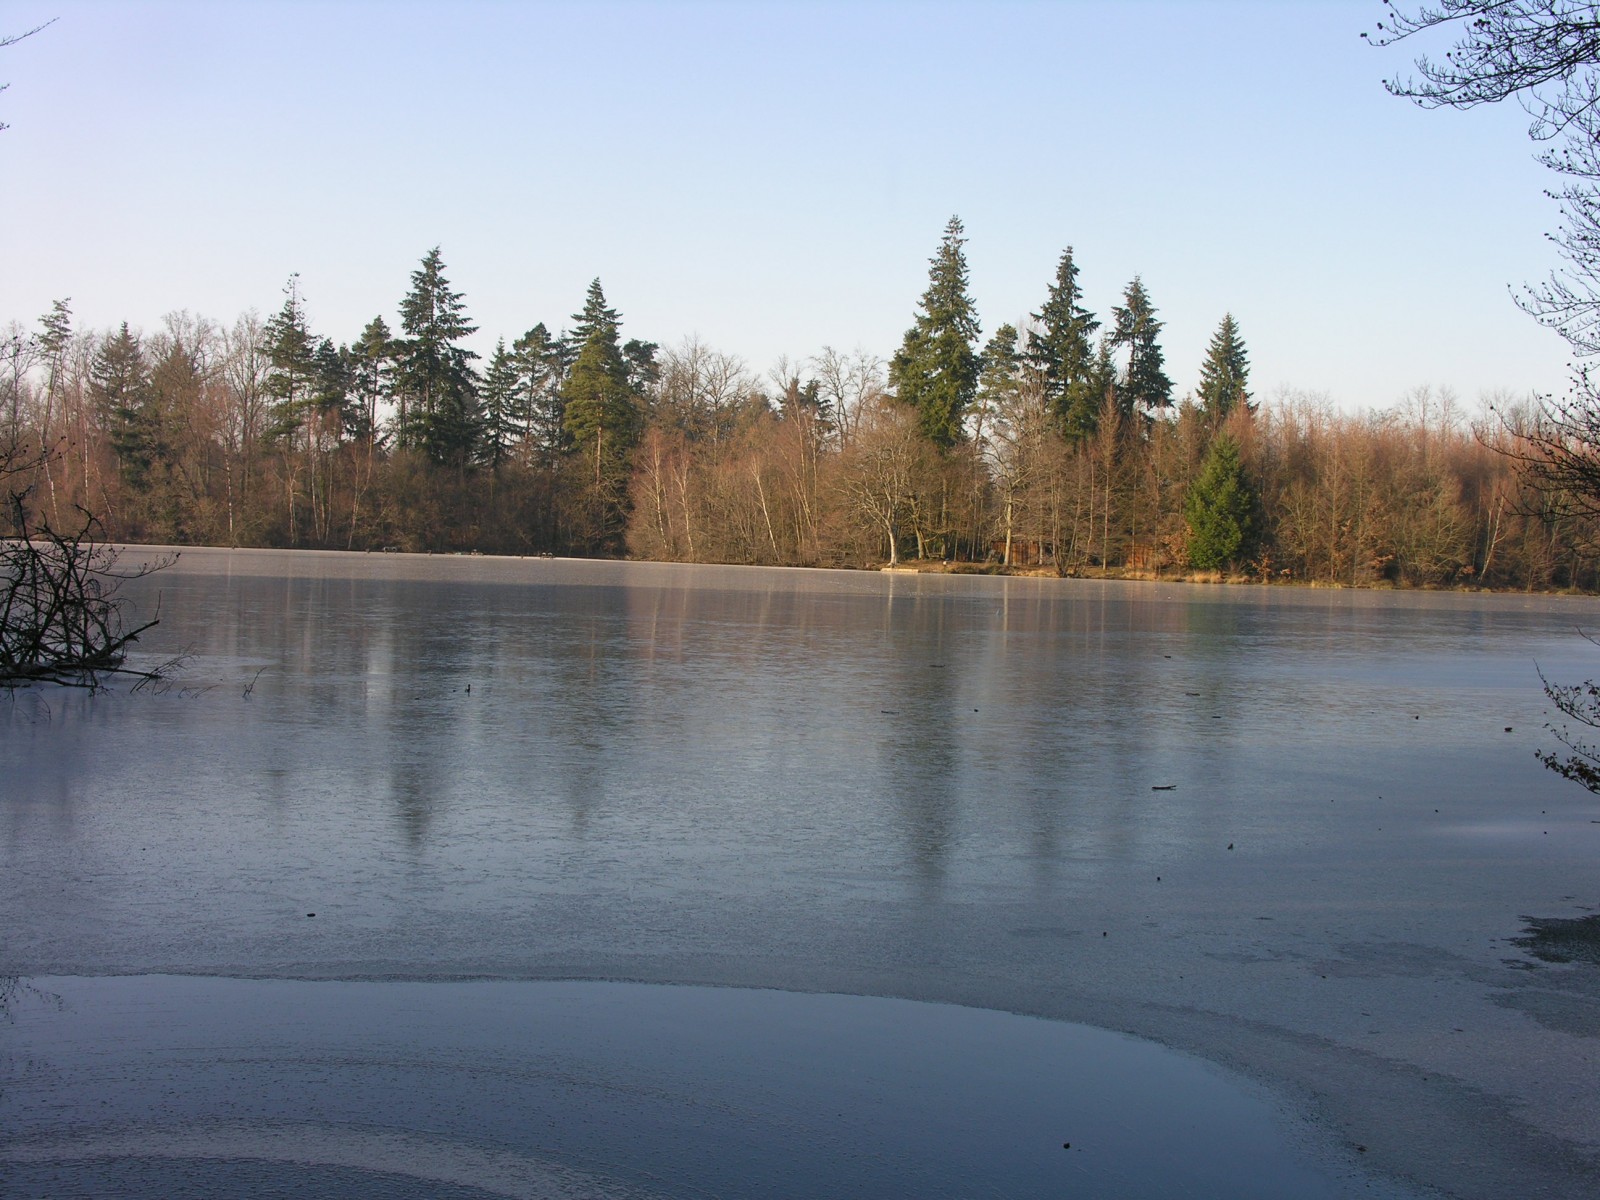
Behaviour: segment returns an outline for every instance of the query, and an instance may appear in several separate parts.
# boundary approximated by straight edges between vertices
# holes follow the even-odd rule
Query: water
[[[1538,769],[1532,750],[1550,745],[1534,661],[1562,679],[1600,673],[1600,654],[1572,633],[1597,613],[1591,600],[1210,588],[509,560],[186,551],[180,565],[140,586],[162,598],[148,654],[190,653],[182,684],[159,696],[23,695],[0,711],[0,910],[7,922],[0,972],[25,976],[184,975],[314,979],[606,979],[895,997],[1081,1021],[1153,1037],[1269,1081],[1281,1101],[1318,1114],[1335,1176],[1356,1160],[1464,1195],[1564,1185],[1592,1169],[1600,1117],[1592,1086],[1600,1011],[1590,976],[1533,961],[1513,944],[1526,916],[1575,917],[1600,898],[1600,812],[1585,794]]]

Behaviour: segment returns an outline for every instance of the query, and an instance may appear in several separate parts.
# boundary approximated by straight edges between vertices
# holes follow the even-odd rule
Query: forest
[[[119,542],[487,554],[621,556],[674,561],[852,567],[925,564],[943,569],[1238,579],[1323,585],[1593,589],[1600,584],[1592,515],[1538,479],[1540,402],[1503,397],[1470,418],[1454,396],[1418,387],[1395,407],[1351,414],[1312,394],[1253,395],[1245,336],[1231,314],[1221,314],[1192,394],[1176,397],[1162,350],[1160,312],[1137,275],[1103,316],[1086,308],[1071,247],[1042,271],[1039,310],[983,339],[969,288],[963,225],[952,217],[929,263],[928,282],[902,343],[890,357],[830,347],[762,373],[694,338],[670,348],[623,335],[622,320],[596,279],[567,325],[536,324],[482,360],[462,343],[477,331],[436,247],[421,258],[391,325],[380,315],[343,343],[311,329],[297,275],[269,318],[250,311],[229,324],[179,311],[155,329],[76,330],[67,298],[31,324],[13,320],[0,336],[0,436],[11,449],[14,526],[69,530],[91,513],[105,538]]]

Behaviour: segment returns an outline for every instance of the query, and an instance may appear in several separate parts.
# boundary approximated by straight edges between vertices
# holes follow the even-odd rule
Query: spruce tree
[[[135,487],[141,486],[157,452],[158,430],[151,402],[150,374],[140,339],[132,334],[127,323],[123,321],[118,332],[103,342],[91,361],[90,392],[101,427],[106,431],[123,479]]]
[[[350,351],[351,391],[355,401],[352,407],[349,429],[351,437],[371,445],[377,436],[377,421],[379,406],[388,401],[392,393],[391,380],[394,342],[386,322],[379,316],[370,321]]]
[[[922,296],[919,314],[890,363],[889,380],[899,401],[917,410],[919,430],[935,445],[946,450],[961,439],[964,414],[975,396],[982,362],[975,348],[980,332],[974,301],[967,293],[968,271],[963,249],[965,241],[961,220],[951,217],[940,246],[930,262],[929,286]]]
[[[620,544],[625,523],[631,452],[638,439],[642,422],[639,397],[630,382],[629,361],[619,342],[620,315],[607,305],[599,279],[591,282],[582,312],[574,316],[575,325],[571,337],[577,352],[561,388],[565,427],[584,478],[590,537],[597,546],[613,548]]]
[[[1116,401],[1118,394],[1118,372],[1112,336],[1108,331],[1099,339],[1090,369],[1084,404],[1080,412],[1082,437],[1087,437],[1098,431],[1101,414],[1108,400]]]
[[[1164,355],[1157,340],[1163,327],[1139,277],[1135,276],[1125,290],[1123,305],[1113,309],[1115,325],[1111,338],[1113,346],[1126,348],[1128,352],[1127,366],[1118,389],[1118,401],[1124,416],[1132,416],[1139,405],[1150,411],[1171,406],[1172,383],[1164,370]]]
[[[502,339],[498,340],[487,365],[482,384],[483,422],[482,459],[492,468],[498,468],[525,435],[517,416],[520,382],[520,374],[515,356]]]
[[[978,393],[980,411],[987,415],[1003,413],[1011,407],[1021,385],[1021,370],[1029,357],[1018,350],[1019,332],[1013,325],[1007,323],[1001,325],[990,338],[983,351]]]
[[[350,347],[335,344],[331,338],[324,337],[317,342],[313,357],[312,406],[320,416],[332,419],[330,423],[341,442],[354,423],[360,422],[352,413],[351,395],[354,385],[354,361]]]
[[[404,418],[398,431],[400,445],[420,447],[434,462],[462,465],[470,460],[482,431],[475,376],[471,363],[476,354],[456,344],[477,330],[467,319],[460,293],[450,290],[438,246],[428,252],[411,278],[411,289],[400,305],[403,338],[396,343],[396,387],[403,396]]]
[[[1095,395],[1094,376],[1095,352],[1092,336],[1101,324],[1082,304],[1072,246],[1067,248],[1060,258],[1055,280],[1050,287],[1045,305],[1032,317],[1039,327],[1029,335],[1025,360],[1041,377],[1046,404],[1064,432],[1071,438],[1081,438],[1093,431],[1104,394]]]
[[[1214,439],[1200,473],[1191,486],[1185,505],[1185,513],[1189,529],[1188,550],[1191,563],[1200,570],[1221,570],[1246,558],[1255,545],[1257,496],[1241,461],[1239,444],[1231,437],[1223,433]]]
[[[573,317],[575,323],[571,337],[577,353],[562,387],[565,428],[579,452],[594,461],[597,478],[622,462],[637,439],[639,420],[638,396],[630,385],[629,366],[619,342],[620,314],[607,306],[600,281],[596,278],[589,286],[583,311]]]
[[[1209,344],[1206,359],[1202,366],[1197,396],[1202,412],[1217,423],[1223,420],[1236,408],[1250,404],[1247,389],[1249,367],[1247,353],[1234,319],[1230,313],[1225,315]]]
[[[644,396],[650,393],[659,381],[661,370],[656,358],[659,347],[657,343],[635,339],[631,339],[622,346],[623,358],[627,366],[628,383],[636,396]]]
[[[298,273],[293,273],[284,288],[285,300],[282,308],[267,321],[263,329],[264,353],[270,366],[264,384],[269,401],[267,435],[270,441],[288,438],[299,428],[312,403],[314,382],[317,370],[315,344],[308,327],[298,283]]]
[[[543,323],[538,323],[513,344],[519,376],[516,422],[532,447],[538,465],[549,470],[570,447],[570,439],[565,428],[565,408],[562,389],[571,356],[568,341],[551,335]]]
[[[820,391],[820,383],[817,379],[802,380],[799,373],[791,370],[774,378],[777,411],[784,420],[797,420],[814,422],[813,428],[825,427],[827,420]]]

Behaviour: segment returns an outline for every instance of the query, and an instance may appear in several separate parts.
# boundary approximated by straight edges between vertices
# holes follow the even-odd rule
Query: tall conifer
[[[483,421],[482,458],[491,468],[498,468],[516,444],[524,438],[524,432],[517,418],[518,396],[520,380],[516,359],[502,338],[498,340],[485,370],[482,387]]]
[[[1235,408],[1250,404],[1247,389],[1249,368],[1247,352],[1234,319],[1230,313],[1225,315],[1209,344],[1206,359],[1202,366],[1197,395],[1202,412],[1217,421],[1225,419]]]
[[[1253,549],[1256,533],[1257,495],[1242,464],[1239,445],[1232,437],[1222,433],[1213,441],[1200,474],[1195,480],[1186,499],[1185,513],[1189,529],[1188,551],[1191,563],[1200,570],[1218,570],[1242,561]]]
[[[1018,350],[1019,332],[1013,325],[1006,323],[1001,325],[990,338],[984,349],[978,391],[981,411],[992,413],[1008,406],[1021,385],[1021,371],[1028,357]]]
[[[392,394],[392,370],[394,342],[386,323],[380,315],[367,324],[358,340],[351,348],[351,389],[356,402],[353,407],[350,432],[352,436],[371,445],[377,436],[377,415],[380,404],[387,402]]]
[[[71,343],[71,321],[70,298],[53,301],[50,312],[40,318],[39,346],[45,357],[47,373],[47,393],[52,399],[57,390],[67,351]]]
[[[90,393],[102,428],[106,430],[122,476],[130,485],[140,486],[155,458],[158,433],[151,402],[150,373],[140,338],[132,333],[127,323],[123,321],[118,332],[103,342],[92,361],[90,375]]]
[[[541,321],[513,344],[519,376],[516,421],[531,446],[536,463],[549,470],[570,446],[570,438],[565,427],[565,406],[562,389],[571,356],[570,344],[566,339],[553,337]]]
[[[930,261],[929,285],[922,297],[919,313],[890,364],[889,379],[899,401],[916,409],[920,431],[939,448],[948,449],[961,439],[963,418],[975,395],[982,363],[975,348],[980,334],[974,301],[967,293],[968,270],[964,254],[964,229],[959,217],[951,216],[939,249]]]
[[[1119,403],[1125,417],[1130,416],[1142,405],[1147,411],[1171,406],[1172,383],[1164,370],[1164,354],[1157,339],[1163,327],[1137,274],[1124,291],[1124,304],[1113,309],[1115,324],[1111,339],[1113,346],[1127,348],[1129,358],[1118,392]]]
[[[600,280],[594,279],[589,286],[583,311],[575,315],[571,339],[577,352],[562,389],[565,428],[581,452],[596,459],[596,472],[603,475],[606,461],[617,462],[632,448],[638,433],[639,416],[638,397],[630,385],[629,366],[619,342],[620,319],[617,311],[607,306]]]
[[[438,246],[428,252],[412,276],[411,290],[399,306],[404,337],[396,343],[396,385],[403,394],[404,419],[398,432],[400,445],[421,447],[435,462],[462,465],[471,458],[481,431],[475,375],[471,363],[476,354],[456,344],[478,329],[468,321],[460,293],[450,290]]]
[[[628,360],[619,342],[620,315],[608,306],[598,278],[590,283],[583,311],[575,315],[571,338],[577,353],[562,386],[565,428],[580,462],[586,489],[591,537],[600,544],[620,545],[626,518],[626,494],[631,452],[639,436],[641,421],[639,397],[630,383]]]
[[[1047,406],[1067,435],[1078,439],[1092,432],[1104,395],[1095,395],[1094,378],[1095,351],[1092,336],[1101,324],[1082,304],[1077,278],[1079,271],[1073,260],[1073,249],[1069,245],[1059,260],[1055,281],[1050,286],[1046,302],[1039,312],[1032,315],[1038,326],[1027,339],[1026,359],[1030,367],[1039,373]]]
[[[263,329],[264,351],[270,367],[264,385],[269,399],[268,437],[275,440],[288,438],[298,429],[312,403],[314,382],[317,371],[315,343],[308,326],[296,273],[292,273],[284,287],[285,303],[266,323]]]
[[[316,343],[313,360],[312,405],[320,416],[332,419],[323,425],[325,431],[331,429],[341,441],[347,436],[357,436],[362,422],[357,406],[352,403],[356,374],[355,359],[349,346],[335,344],[331,338],[323,337]]]

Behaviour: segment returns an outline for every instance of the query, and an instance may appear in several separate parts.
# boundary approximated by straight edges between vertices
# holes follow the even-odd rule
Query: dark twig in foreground
[[[1574,734],[1565,726],[1558,727],[1547,723],[1546,728],[1573,753],[1564,758],[1554,752],[1536,751],[1537,756],[1547,768],[1595,793],[1600,793],[1600,747]],[[1539,674],[1546,695],[1565,717],[1588,727],[1600,729],[1600,685],[1590,680],[1578,685],[1564,686],[1551,683],[1540,669]],[[1600,644],[1594,636],[1580,629],[1579,634],[1591,642]]]
[[[99,523],[85,511],[76,527],[63,533],[45,521],[31,522],[27,511],[26,492],[11,492],[6,500],[14,535],[0,543],[0,688],[45,683],[99,689],[113,676],[131,677],[138,689],[164,681],[179,663],[175,659],[145,670],[127,666],[127,653],[140,635],[160,622],[158,617],[129,626],[124,621],[127,601],[118,594],[122,584],[171,564],[175,555],[129,569],[121,567],[117,550],[99,540]]]

